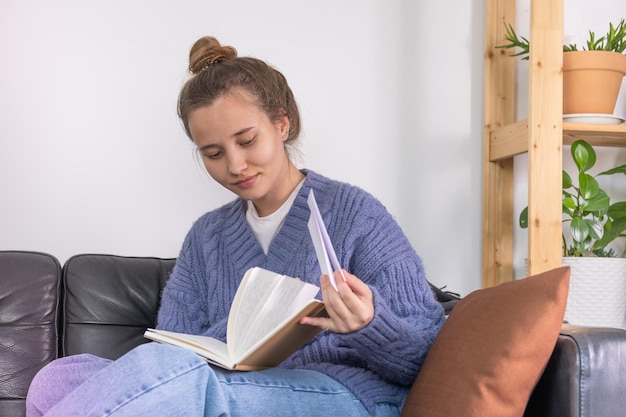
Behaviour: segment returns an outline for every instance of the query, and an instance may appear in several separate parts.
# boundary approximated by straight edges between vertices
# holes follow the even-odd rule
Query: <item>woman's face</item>
[[[264,111],[259,108],[244,90],[218,98],[211,105],[197,109],[189,114],[188,124],[191,135],[210,177],[245,200],[251,200],[260,216],[265,216],[277,210],[287,198],[302,176],[289,159],[284,145],[289,127],[289,121],[286,116],[277,122],[272,122]]]

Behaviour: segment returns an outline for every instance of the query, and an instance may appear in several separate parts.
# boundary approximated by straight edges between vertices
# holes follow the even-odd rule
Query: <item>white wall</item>
[[[596,0],[590,8],[588,0],[566,0],[564,14],[564,44],[577,44],[579,49],[584,46],[589,35],[589,30],[595,32],[596,38],[605,34],[609,28],[609,22],[617,24],[622,18],[626,18],[626,2],[617,2],[613,0]],[[527,155],[523,154],[515,158],[515,188],[514,205],[515,209],[514,230],[514,276],[523,278],[526,274],[525,260],[528,252],[528,234],[526,229],[519,228],[517,215],[528,204]],[[516,63],[518,72],[516,88],[517,92],[517,108],[516,116],[518,120],[528,118],[528,62],[517,59]],[[604,170],[626,163],[626,148],[597,148],[598,161],[591,173],[596,174]],[[529,37],[530,11],[530,0],[517,0],[517,7],[516,26],[519,35]],[[622,176],[613,176],[598,179],[602,186],[608,190],[611,196],[617,199],[626,199],[626,179]],[[626,82],[623,83],[614,114],[626,118]],[[564,157],[563,168],[571,174],[575,172],[575,166],[571,160],[570,149],[567,145],[563,150]],[[615,248],[621,248],[624,242],[619,242]]]
[[[290,1],[110,0],[0,0],[0,250],[19,249],[49,252],[64,262],[70,255],[87,252],[175,257],[186,232],[199,215],[233,198],[211,181],[194,162],[191,144],[184,134],[175,113],[176,96],[186,76],[187,51],[198,37],[209,34],[237,48],[242,55],[253,55],[273,63],[288,77],[301,107],[304,123],[302,166],[363,187],[382,200],[397,219],[424,260],[430,281],[464,295],[480,286],[483,1],[422,2],[395,0]]]

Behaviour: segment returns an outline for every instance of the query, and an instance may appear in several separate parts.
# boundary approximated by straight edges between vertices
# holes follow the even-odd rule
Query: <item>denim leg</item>
[[[132,417],[148,415],[154,417],[187,416],[191,417],[286,416],[370,416],[367,411],[351,392],[331,378],[319,372],[304,370],[289,370],[278,368],[254,372],[233,372],[209,366],[195,354],[187,350],[156,343],[147,343],[134,349],[119,359],[113,362],[83,355],[66,358],[57,365],[56,369],[65,371],[52,377],[55,369],[51,369],[46,380],[44,373],[27,401],[31,404],[40,404],[36,397],[47,389],[53,391],[47,398],[54,398],[45,405],[52,408],[39,407],[46,417]],[[395,407],[383,403],[373,412],[376,417],[399,416],[399,410]],[[68,391],[65,381],[59,393],[54,381],[62,381],[69,377],[79,384]],[[75,372],[89,362],[96,371],[90,374]],[[75,361],[76,369],[72,369],[70,361]],[[28,417],[42,415],[33,413]],[[71,377],[74,373],[81,377]]]
[[[71,392],[46,413],[44,417],[103,417],[107,416],[126,417],[148,415],[152,417],[203,416],[207,381],[211,379],[212,374],[207,364],[196,355],[187,350],[154,343],[147,343],[136,348],[101,370]]]
[[[61,358],[53,361],[40,370],[35,376],[30,385],[26,399],[26,417],[41,417],[57,403],[92,376],[107,366],[112,361],[87,354],[81,354]]]
[[[207,385],[207,404],[204,416],[209,417],[221,416],[220,411],[225,407],[230,411],[225,415],[234,417],[251,416],[293,417],[330,416],[371,416],[368,412],[352,393],[342,385],[324,374],[308,370],[293,370],[277,368],[254,372],[233,372],[215,368],[214,371],[220,386]],[[395,407],[384,403],[375,410],[374,415],[378,417],[399,416],[399,410]],[[213,403],[210,399],[219,398],[217,411],[212,408]]]

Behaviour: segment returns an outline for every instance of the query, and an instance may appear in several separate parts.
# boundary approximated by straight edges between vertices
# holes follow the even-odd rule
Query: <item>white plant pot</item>
[[[590,326],[623,328],[626,311],[626,258],[578,257],[563,257],[563,264],[571,267],[570,285],[566,310],[565,318],[570,324]]]

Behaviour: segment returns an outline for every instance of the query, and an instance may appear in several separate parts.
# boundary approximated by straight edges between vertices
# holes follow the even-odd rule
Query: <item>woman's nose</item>
[[[247,163],[243,152],[237,151],[231,151],[228,155],[228,169],[230,173],[234,175],[238,175],[242,173],[247,167]]]

